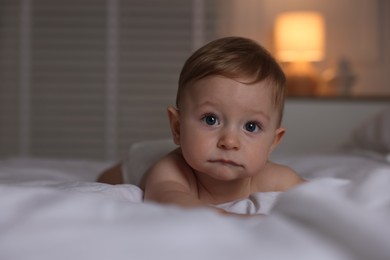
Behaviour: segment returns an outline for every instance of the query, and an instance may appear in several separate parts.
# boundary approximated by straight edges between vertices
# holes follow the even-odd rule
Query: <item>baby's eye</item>
[[[261,130],[261,129],[258,123],[254,122],[249,122],[247,123],[246,123],[244,127],[246,131],[251,132],[256,132],[260,130]]]
[[[207,115],[203,117],[203,121],[208,125],[214,125],[218,123],[218,121],[216,117],[217,116],[211,115]]]

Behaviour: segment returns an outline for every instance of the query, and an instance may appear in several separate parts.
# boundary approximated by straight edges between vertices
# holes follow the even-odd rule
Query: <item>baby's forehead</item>
[[[266,96],[271,99],[275,92],[276,86],[272,82],[268,80],[254,81],[254,79],[249,77],[228,77],[221,75],[212,75],[195,80],[188,84],[184,87],[182,92],[190,92],[195,91],[200,88],[204,88],[205,91],[202,93],[205,95],[210,95],[213,91],[220,92],[233,92],[237,89],[230,87],[232,86],[239,86],[251,93],[266,93]]]
[[[222,103],[225,101],[233,103],[231,104],[238,103],[247,102],[253,105],[260,105],[271,104],[273,99],[273,91],[267,82],[261,82],[251,83],[244,79],[233,79],[217,76],[208,77],[194,82],[188,86],[183,97],[191,101],[195,101],[202,102],[203,100],[210,101],[210,100]]]

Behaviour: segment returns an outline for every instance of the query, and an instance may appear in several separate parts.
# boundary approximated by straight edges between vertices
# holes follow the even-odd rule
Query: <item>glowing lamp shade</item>
[[[324,39],[325,37],[324,20],[321,14],[317,12],[286,12],[278,15],[275,24],[275,39],[276,57],[281,61],[289,62],[294,61],[319,61],[323,59],[324,53]]]

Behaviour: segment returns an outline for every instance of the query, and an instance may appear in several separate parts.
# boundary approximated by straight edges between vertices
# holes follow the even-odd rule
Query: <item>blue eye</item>
[[[246,131],[251,132],[256,132],[260,130],[260,128],[257,123],[253,122],[250,122],[246,123],[244,127]]]
[[[203,117],[203,121],[208,125],[215,125],[217,122],[217,118],[215,116],[211,115],[208,115]]]

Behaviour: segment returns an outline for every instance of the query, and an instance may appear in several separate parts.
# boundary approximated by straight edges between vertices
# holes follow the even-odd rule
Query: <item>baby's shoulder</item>
[[[291,168],[287,166],[271,162],[267,162],[264,171],[260,176],[259,181],[263,183],[266,189],[272,191],[285,191],[291,188],[304,182],[304,180]]]
[[[144,177],[142,181],[142,186],[144,187],[146,182],[151,180],[154,182],[172,181],[187,182],[189,183],[193,181],[191,177],[192,171],[182,156],[180,148],[177,148],[161,158],[149,168]]]
[[[177,148],[172,151],[164,156],[158,161],[155,164],[151,169],[165,170],[166,169],[171,171],[169,172],[178,173],[192,173],[192,168],[188,165],[183,156],[180,148]]]

